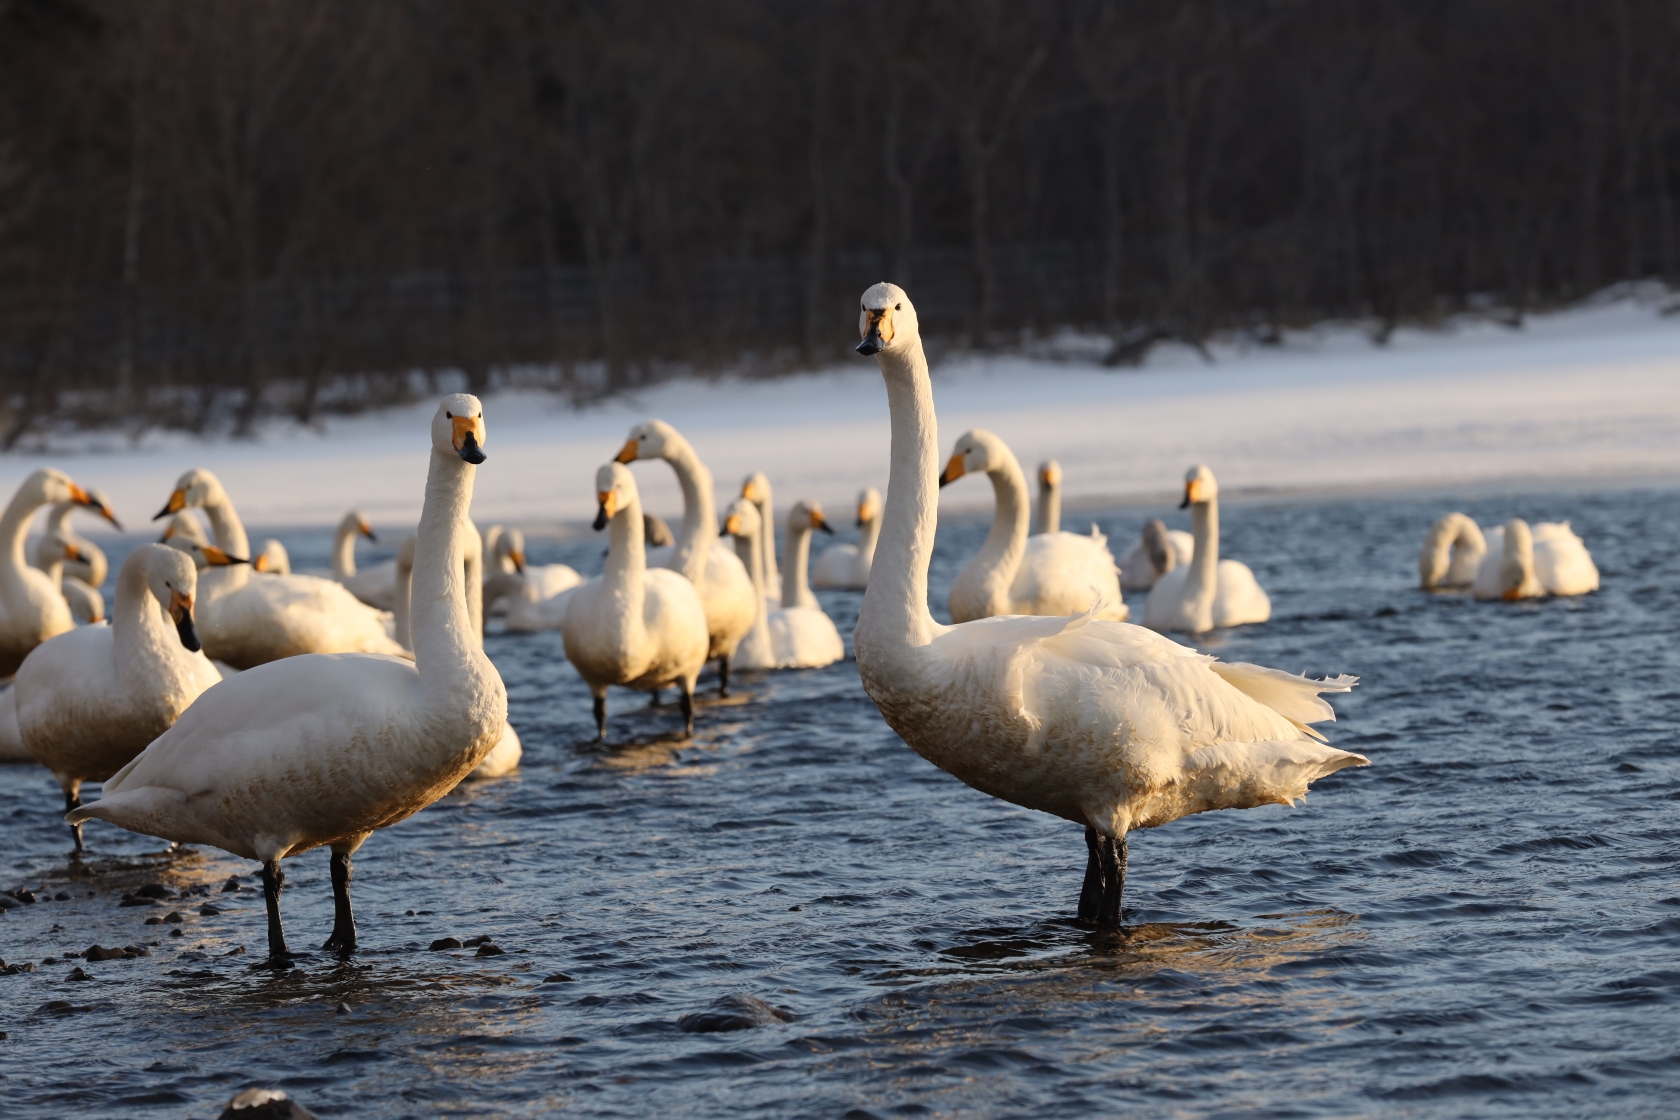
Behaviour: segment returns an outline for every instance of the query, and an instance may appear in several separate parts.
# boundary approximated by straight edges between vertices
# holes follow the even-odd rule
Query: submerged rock
[[[716,999],[707,1010],[683,1015],[676,1021],[681,1030],[691,1033],[710,1033],[735,1031],[795,1021],[795,1017],[792,1013],[774,1006],[756,997],[743,994],[732,994]]]
[[[445,937],[433,940],[428,948],[432,951],[436,951],[463,948],[463,944],[459,939],[452,937]]]

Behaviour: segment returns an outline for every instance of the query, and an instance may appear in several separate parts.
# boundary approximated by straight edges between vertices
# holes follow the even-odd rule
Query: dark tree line
[[[1676,275],[1680,128],[1680,0],[668,0],[0,0],[0,438],[8,447],[44,422],[247,425],[266,412],[315,413],[388,399],[435,370],[462,370],[472,386],[540,382],[586,398],[692,366],[739,364],[768,371],[833,355],[851,340],[856,293],[885,276],[913,291],[926,328],[953,345],[991,346],[1069,324],[1108,333],[1116,363],[1137,358],[1152,342],[1356,314],[1388,326],[1489,300],[1515,314],[1623,279]]]

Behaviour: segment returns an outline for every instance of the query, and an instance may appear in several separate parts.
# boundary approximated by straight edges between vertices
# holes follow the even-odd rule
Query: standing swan
[[[362,537],[377,545],[378,538],[364,514],[355,509],[345,514],[335,532],[331,558],[332,579],[344,586],[361,602],[378,610],[392,610],[395,591],[396,567],[394,558],[364,569],[359,568],[355,558],[356,538]]]
[[[184,552],[159,544],[144,544],[129,554],[119,571],[111,626],[78,628],[42,644],[25,659],[14,684],[16,712],[21,738],[34,757],[54,773],[64,792],[67,812],[79,806],[81,782],[110,778],[171,726],[197,697],[223,678],[200,650],[192,613],[198,583],[194,561]],[[71,825],[77,851],[83,850],[80,822]]]
[[[609,550],[603,575],[571,591],[561,631],[567,657],[590,688],[599,738],[605,739],[607,687],[613,684],[654,693],[669,685],[677,685],[686,734],[693,735],[692,697],[696,679],[708,655],[708,629],[705,609],[695,585],[670,569],[647,568],[639,494],[632,473],[615,461],[599,468],[596,481],[599,510],[593,526],[597,531],[611,526]]]
[[[823,524],[820,505],[802,500],[791,509],[788,520],[788,566],[782,575],[783,592],[781,605],[772,606],[763,588],[759,553],[763,541],[756,504],[743,496],[729,508],[723,531],[733,537],[742,562],[753,575],[761,609],[752,629],[738,648],[737,661],[742,668],[759,669],[818,668],[843,659],[844,645],[836,626],[811,596],[811,605],[800,605],[800,593],[810,596],[804,582],[805,541],[797,538],[808,536],[812,526]]]
[[[728,696],[730,660],[737,645],[753,624],[752,585],[747,573],[732,552],[717,540],[718,530],[712,476],[686,439],[672,426],[660,420],[650,420],[634,426],[615,461],[624,465],[638,460],[665,459],[676,474],[684,499],[683,523],[672,553],[658,565],[682,573],[699,593],[707,618],[709,643],[707,660],[718,659],[720,695]]]
[[[1488,550],[1477,571],[1472,593],[1476,599],[1520,600],[1544,595],[1573,596],[1589,593],[1599,588],[1599,573],[1581,539],[1571,529],[1568,522],[1540,522],[1531,527],[1520,517],[1487,532]]]
[[[1452,512],[1437,520],[1430,529],[1421,548],[1418,561],[1421,588],[1427,590],[1470,587],[1473,583],[1479,567],[1488,552],[1488,545],[1480,528],[1474,520],[1460,512]]]
[[[1219,559],[1219,529],[1216,481],[1210,469],[1198,464],[1187,473],[1185,495],[1180,508],[1191,507],[1194,542],[1193,559],[1162,574],[1150,591],[1145,608],[1144,625],[1159,631],[1179,630],[1195,634],[1213,629],[1267,621],[1271,612],[1270,600],[1246,565],[1238,561]]]
[[[1120,923],[1127,832],[1205,810],[1294,802],[1312,780],[1367,759],[1322,745],[1305,724],[1334,717],[1318,692],[1346,692],[1355,678],[1313,681],[1253,665],[1223,664],[1140,627],[1094,619],[1090,613],[1069,617],[996,617],[949,627],[937,624],[927,610],[927,576],[936,523],[937,434],[930,380],[913,307],[901,288],[879,283],[862,296],[860,353],[877,355],[887,390],[891,419],[891,475],[877,559],[854,638],[862,683],[888,723],[917,753],[982,792],[1083,825],[1089,854],[1079,914],[1106,926]]]
[[[36,511],[44,505],[67,502],[98,510],[97,500],[56,469],[46,468],[34,472],[23,482],[0,518],[0,547],[6,550],[0,557],[0,677],[14,675],[29,652],[44,641],[72,629],[75,623],[58,581],[26,563],[24,541]]]
[[[271,964],[285,965],[290,959],[281,923],[282,858],[329,845],[336,921],[324,948],[348,954],[357,941],[349,894],[352,855],[374,830],[399,822],[447,793],[489,753],[505,725],[506,696],[502,681],[471,633],[464,587],[461,539],[485,433],[482,405],[470,394],[445,397],[430,424],[431,454],[416,551],[413,587],[415,662],[378,654],[309,655],[282,659],[240,674],[207,692],[165,733],[105,784],[102,799],[67,814],[71,824],[95,817],[134,831],[180,842],[208,844],[262,863]]]
[[[812,586],[822,588],[861,590],[866,588],[879,532],[882,503],[880,492],[872,487],[861,491],[858,498],[856,527],[860,530],[857,544],[843,543],[831,545],[820,554],[813,568],[811,580]]]
[[[1041,463],[1037,471],[1038,485],[1037,502],[1034,515],[1033,534],[1038,535],[1058,532],[1060,528],[1061,510],[1061,489],[1063,478],[1062,470],[1057,460],[1051,459]]]
[[[959,438],[938,484],[942,487],[970,473],[986,472],[993,486],[996,504],[992,526],[982,547],[953,581],[948,602],[952,620],[959,623],[999,615],[1068,615],[1096,609],[1098,618],[1119,621],[1128,617],[1113,559],[1095,526],[1089,538],[1059,531],[1029,537],[1026,485],[1018,460],[1000,438],[983,429],[974,429]]]

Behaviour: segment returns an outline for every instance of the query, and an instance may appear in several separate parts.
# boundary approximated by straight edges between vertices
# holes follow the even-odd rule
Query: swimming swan
[[[74,619],[61,590],[61,582],[27,563],[25,557],[25,538],[36,511],[45,505],[67,502],[98,510],[98,502],[61,472],[46,468],[34,472],[22,483],[0,518],[0,547],[6,550],[0,558],[0,677],[14,675],[27,654],[41,643],[75,627]]]
[[[1418,565],[1421,588],[1427,590],[1470,587],[1474,582],[1479,568],[1488,551],[1487,542],[1477,522],[1461,512],[1452,512],[1437,520],[1428,531],[1419,554]]]
[[[1041,463],[1037,470],[1038,493],[1033,522],[1033,535],[1058,532],[1060,528],[1062,470],[1057,460],[1051,459]]]
[[[356,542],[359,536],[377,544],[378,538],[365,515],[356,509],[344,514],[335,532],[331,556],[332,579],[343,585],[362,603],[381,611],[392,611],[395,593],[396,567],[394,558],[363,568],[358,567],[355,557]]]
[[[237,565],[205,574],[198,611],[199,631],[208,656],[241,669],[303,653],[369,652],[402,655],[405,650],[387,635],[385,619],[333,580],[304,575],[253,576],[249,565]],[[219,480],[208,470],[196,469],[181,476],[167,504],[154,520],[190,507],[203,509],[211,522],[218,547],[231,557],[248,557],[249,541],[243,526]]]
[[[762,584],[760,556],[763,538],[756,504],[744,497],[737,499],[726,514],[724,531],[734,539],[737,552],[748,571],[753,572],[758,601],[763,605],[753,626],[738,648],[736,661],[740,667],[751,669],[786,669],[823,667],[844,658],[844,644],[832,620],[815,603],[799,605],[800,591],[804,590],[803,567],[807,545],[799,536],[808,537],[812,527],[825,525],[819,504],[801,501],[789,512],[788,568],[782,573],[783,603],[771,608]]]
[[[857,544],[843,543],[831,545],[820,554],[812,570],[811,585],[818,588],[862,590],[866,588],[880,527],[881,497],[879,491],[872,487],[859,492],[856,525],[859,531]]]
[[[727,697],[730,660],[739,641],[753,625],[752,583],[734,553],[719,540],[711,475],[686,439],[672,426],[660,420],[648,420],[632,428],[615,461],[623,465],[639,460],[664,459],[674,470],[683,494],[684,517],[673,551],[667,556],[647,556],[646,564],[681,572],[699,592],[707,616],[709,643],[707,659],[718,659],[720,694]]]
[[[754,472],[743,480],[740,496],[754,503],[760,516],[762,579],[764,594],[772,608],[781,598],[781,585],[774,530],[774,505],[771,485],[764,472]]]
[[[108,779],[169,728],[197,697],[223,679],[200,650],[192,613],[199,577],[193,560],[183,552],[158,544],[143,544],[130,553],[119,570],[111,626],[77,628],[41,644],[23,661],[14,685],[19,734],[34,757],[55,774],[65,796],[65,812],[79,807],[82,781]],[[83,849],[81,824],[72,824],[76,850]]]
[[[1487,553],[1480,563],[1473,587],[1473,597],[1483,600],[1498,599],[1512,601],[1545,595],[1578,596],[1599,589],[1599,573],[1581,539],[1572,530],[1568,522],[1540,522],[1531,527],[1519,517],[1486,533]]]
[[[1217,485],[1212,471],[1200,464],[1187,472],[1185,495],[1180,508],[1190,506],[1194,533],[1193,560],[1161,574],[1150,591],[1145,608],[1144,625],[1156,630],[1194,633],[1269,620],[1271,603],[1247,566],[1235,560],[1220,560]]]
[[[692,699],[695,682],[708,657],[708,620],[698,589],[677,571],[647,567],[639,495],[632,473],[617,461],[602,466],[595,477],[599,507],[594,529],[612,528],[604,574],[571,591],[561,629],[566,655],[590,689],[599,738],[605,739],[607,689],[611,684],[654,693],[669,685],[678,686],[686,736],[693,733]]]
[[[96,817],[130,830],[180,842],[214,845],[240,857],[261,861],[268,920],[269,961],[280,966],[290,961],[278,907],[284,880],[280,860],[316,847],[329,845],[336,920],[324,948],[348,954],[358,943],[349,893],[353,854],[372,832],[404,819],[447,793],[490,752],[505,725],[506,697],[501,679],[469,630],[461,542],[485,433],[482,405],[469,394],[446,397],[430,422],[430,459],[414,564],[414,662],[379,654],[353,653],[288,657],[240,674],[205,692],[169,729],[105,784],[103,797],[66,815],[71,824]]]
[[[1193,812],[1295,802],[1310,782],[1366,758],[1323,745],[1306,724],[1334,717],[1320,693],[1350,690],[1356,678],[1313,681],[1254,665],[1224,664],[1135,625],[1097,620],[1089,613],[1068,617],[995,617],[953,626],[938,625],[927,610],[927,575],[937,519],[937,434],[931,385],[912,303],[894,284],[878,284],[862,296],[859,352],[877,357],[886,386],[891,418],[891,472],[880,543],[854,638],[862,684],[889,724],[918,754],[983,793],[1084,826],[1089,854],[1079,914],[1104,925],[1118,925],[1129,829],[1158,826]]]
[[[1189,533],[1175,529],[1168,529],[1160,519],[1151,519],[1145,525],[1138,541],[1120,561],[1122,590],[1149,590],[1160,576],[1178,566],[1190,563],[1194,556],[1194,539]]]
[[[1095,608],[1100,618],[1118,621],[1128,617],[1113,559],[1102,536],[1094,527],[1089,538],[1059,531],[1028,537],[1026,485],[1018,460],[1000,438],[983,429],[974,429],[959,437],[938,484],[943,487],[970,473],[985,472],[992,483],[996,500],[993,524],[982,547],[953,581],[948,601],[952,620],[959,623],[999,615],[1073,615]]]
[[[485,605],[489,610],[510,588],[520,588],[517,598],[526,603],[541,603],[552,600],[583,582],[583,577],[573,568],[564,564],[531,565],[526,561],[524,536],[521,530],[513,528],[496,533],[497,526],[485,538],[494,540],[494,550],[486,567]],[[519,577],[516,583],[496,577],[510,575]],[[644,531],[648,521],[644,515]]]
[[[291,568],[288,551],[282,542],[276,539],[270,538],[265,540],[263,546],[250,561],[252,571],[268,575],[291,575]]]

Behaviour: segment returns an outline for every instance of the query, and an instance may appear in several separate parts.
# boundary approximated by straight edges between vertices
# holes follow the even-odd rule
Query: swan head
[[[86,492],[92,501],[91,508],[114,527],[120,531],[122,530],[122,525],[114,513],[108,496],[101,490],[89,488]]]
[[[882,496],[877,489],[871,487],[860,491],[857,503],[857,518],[856,525],[859,529],[872,522],[881,515],[882,507]]]
[[[209,470],[198,468],[187,472],[180,477],[165,506],[153,517],[153,521],[178,513],[187,508],[202,508],[225,500],[225,493],[217,477]]]
[[[56,532],[52,532],[45,535],[45,542],[53,551],[55,555],[60,555],[65,562],[83,562],[87,560],[86,554],[77,546],[75,542]]]
[[[378,539],[369,522],[363,513],[353,510],[346,514],[341,524],[343,529],[360,535],[377,544]]]
[[[517,573],[523,574],[525,567],[525,543],[522,531],[515,528],[505,530],[498,534],[494,546],[494,559],[499,563],[503,560],[510,562]]]
[[[747,476],[743,481],[740,496],[760,507],[768,505],[772,499],[772,492],[770,483],[766,475],[760,471]]]
[[[744,541],[756,540],[761,530],[761,518],[756,505],[750,497],[742,496],[734,501],[725,512],[722,534]]]
[[[639,508],[639,496],[634,477],[627,467],[615,461],[603,465],[597,472],[596,486],[599,508],[592,527],[597,531],[604,529],[613,518],[622,511],[633,508]]]
[[[436,452],[447,455],[457,455],[465,462],[475,465],[483,463],[487,457],[482,449],[486,438],[486,432],[482,404],[478,398],[470,394],[452,394],[443,399],[432,421],[432,442]]]
[[[175,515],[167,523],[158,543],[169,544],[179,547],[190,543],[209,544],[209,538],[199,521],[191,515],[183,512]]]
[[[1534,583],[1533,540],[1531,528],[1524,519],[1514,517],[1504,527],[1503,555],[1499,572],[1499,585],[1503,599],[1510,600],[1531,597],[1536,593],[1530,585]]]
[[[1184,508],[1213,501],[1217,497],[1218,489],[1217,482],[1213,473],[1206,465],[1199,464],[1190,468],[1186,475],[1184,496],[1179,508]]]
[[[1013,457],[1003,442],[987,430],[977,428],[960,435],[953,448],[953,452],[939,479],[939,484],[942,488],[967,474],[982,473],[1004,468]]]
[[[148,589],[161,605],[174,625],[183,647],[192,652],[198,652],[202,646],[196,631],[194,615],[198,570],[193,557],[175,548],[149,543],[137,550],[144,568]]]
[[[883,282],[868,288],[860,300],[859,332],[862,340],[856,349],[861,355],[870,356],[882,353],[892,354],[902,352],[919,340],[919,327],[914,306],[903,289],[894,284]]]
[[[789,513],[789,526],[794,529],[807,531],[815,529],[833,535],[834,530],[827,522],[820,503],[814,500],[802,499],[793,506]]]
[[[616,463],[627,464],[638,460],[669,459],[688,446],[686,441],[672,425],[657,419],[649,419],[632,427],[625,443],[615,458]]]
[[[1053,459],[1042,462],[1038,469],[1038,479],[1040,487],[1044,489],[1051,489],[1060,487],[1062,480],[1062,470],[1058,461]]]
[[[55,504],[67,503],[93,509],[114,522],[115,519],[103,502],[74,482],[64,473],[51,468],[43,468],[32,473],[20,489],[20,493],[31,491],[41,504]]]

